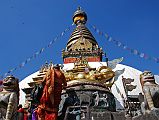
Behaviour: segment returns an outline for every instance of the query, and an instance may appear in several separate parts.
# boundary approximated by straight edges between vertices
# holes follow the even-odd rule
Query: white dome
[[[135,89],[128,93],[131,95],[137,95],[141,92],[142,92],[141,86],[140,83],[140,77],[141,71],[138,70],[128,66],[120,64],[117,64],[117,65],[113,71],[125,69],[124,73],[118,77],[118,78],[114,85],[113,85],[111,90],[115,97],[117,101],[116,100],[117,105],[117,109],[122,109],[123,104],[121,94],[123,94],[125,98],[125,94],[122,81],[122,76],[124,76],[126,78],[130,78],[134,79],[133,85],[137,85],[136,89]],[[21,89],[29,87],[27,83],[31,82],[33,77],[34,77],[39,73],[37,72],[34,73],[30,75],[20,82],[19,87],[20,85],[20,104],[24,105],[25,101],[25,94]],[[89,66],[93,68],[98,68],[100,66],[106,65],[106,63],[104,62],[89,62]],[[64,64],[63,70],[66,71],[64,70],[69,70],[73,68],[74,66],[74,64],[72,63],[67,63],[69,64]]]

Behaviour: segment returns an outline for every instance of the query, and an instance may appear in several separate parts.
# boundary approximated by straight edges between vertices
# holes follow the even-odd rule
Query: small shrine
[[[37,76],[33,77],[32,80],[34,82],[30,82],[28,83],[29,87],[27,88],[22,89],[22,91],[26,94],[25,99],[26,97],[25,102],[24,108],[29,108],[32,103],[33,99],[32,101],[31,94],[32,92],[35,87],[42,83],[43,80],[47,72],[49,67],[48,63],[45,64],[45,65],[41,67],[41,68],[38,72]]]

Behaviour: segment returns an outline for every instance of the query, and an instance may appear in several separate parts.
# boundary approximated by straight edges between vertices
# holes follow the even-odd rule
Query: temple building
[[[120,117],[125,119],[125,113],[122,112],[126,110],[125,105],[128,103],[132,103],[136,109],[140,109],[140,102],[138,99],[138,94],[143,94],[142,89],[140,82],[140,74],[143,72],[131,67],[119,63],[123,60],[122,56],[113,60],[107,61],[102,61],[103,56],[104,52],[100,46],[95,38],[86,26],[87,20],[87,15],[80,7],[75,12],[73,16],[73,21],[76,26],[69,39],[66,46],[62,51],[63,64],[62,70],[66,78],[67,82],[67,91],[63,89],[61,97],[61,102],[59,106],[59,117],[66,120],[76,120],[78,115],[80,114],[80,119],[87,120],[89,117],[91,120],[95,120],[102,119],[111,120],[112,115],[114,116],[114,120],[118,120]],[[20,102],[24,107],[28,107],[28,106],[32,101],[30,94],[33,88],[41,82],[46,74],[48,67],[53,63],[47,63],[42,66],[40,70],[30,75],[20,82],[19,87],[20,85]],[[71,97],[77,98],[72,105],[65,106],[66,98]],[[134,112],[133,115],[137,114],[138,110],[131,110]],[[98,112],[102,113],[101,117],[97,117]],[[71,116],[76,116],[75,119],[69,119],[73,117]],[[129,102],[125,101],[129,99]],[[77,107],[79,109],[73,109]]]

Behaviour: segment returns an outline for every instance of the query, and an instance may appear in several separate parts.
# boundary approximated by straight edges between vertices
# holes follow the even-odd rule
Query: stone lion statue
[[[0,120],[18,120],[16,119],[17,115],[17,109],[19,98],[18,100],[19,96],[19,88],[18,79],[13,76],[7,76],[3,81],[3,89],[0,93]]]
[[[146,103],[145,108],[149,110],[159,110],[159,85],[155,83],[155,79],[153,73],[152,75],[151,71],[144,71],[140,76],[140,82],[143,90],[144,96],[145,101],[146,99]]]

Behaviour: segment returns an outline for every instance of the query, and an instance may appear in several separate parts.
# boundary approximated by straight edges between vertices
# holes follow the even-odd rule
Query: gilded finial
[[[81,9],[80,5],[77,9],[77,10],[81,10]]]
[[[85,12],[81,10],[81,7],[78,7],[73,16],[73,22],[77,25],[80,23],[85,24],[87,20],[87,16]]]

